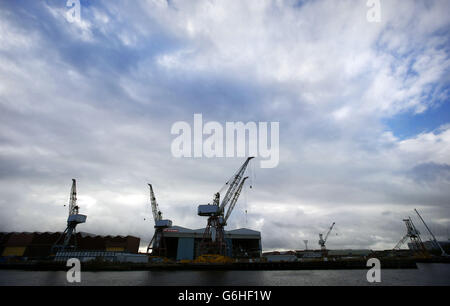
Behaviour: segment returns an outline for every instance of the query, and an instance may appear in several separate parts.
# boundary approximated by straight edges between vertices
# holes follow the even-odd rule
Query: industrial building
[[[434,241],[428,240],[430,241],[427,241],[423,242],[424,246],[428,252],[437,255],[441,254],[441,251]],[[450,254],[450,240],[448,241],[440,241],[438,242],[440,246],[447,254]],[[409,250],[415,251],[416,250],[416,246],[412,243],[408,243],[408,246]]]
[[[39,232],[24,232],[20,233],[14,232],[12,233],[0,233],[0,256],[5,257],[15,257],[44,258],[50,256],[52,247],[61,235],[61,232],[47,232],[43,233]],[[140,238],[129,236],[102,236],[81,232],[71,237],[77,240],[77,250],[84,251],[90,251],[92,250],[99,251],[138,253]]]
[[[111,251],[60,251],[55,254],[54,261],[59,262],[66,263],[69,259],[76,258],[80,260],[80,262],[88,262],[97,261],[115,263],[148,263],[148,256],[144,254],[139,254],[123,252]]]
[[[192,260],[200,255],[200,244],[204,236],[205,229],[198,229],[194,230],[178,226],[174,226],[170,228],[164,229],[164,236],[167,249],[167,257],[174,260]],[[226,244],[226,254],[224,255],[234,258],[257,258],[261,257],[261,236],[260,232],[243,228],[240,229],[225,231],[224,239]]]

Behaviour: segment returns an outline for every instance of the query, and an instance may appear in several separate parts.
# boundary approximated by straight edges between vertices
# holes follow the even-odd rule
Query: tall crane
[[[70,194],[69,207],[69,213],[67,221],[67,226],[65,230],[58,239],[52,247],[52,251],[55,252],[59,251],[63,251],[67,249],[76,249],[77,245],[76,236],[76,226],[81,223],[85,223],[87,218],[86,215],[79,214],[79,206],[77,205],[77,201],[76,180],[72,178],[72,185]],[[69,245],[72,236],[74,236],[74,245]]]
[[[396,245],[393,250],[399,250],[402,245],[408,240],[408,237],[410,239],[413,247],[413,251],[418,255],[428,257],[429,255],[420,237],[420,233],[415,226],[410,217],[407,218],[409,219],[404,219],[405,224],[407,229],[407,233],[403,237]]]
[[[248,177],[243,177],[248,164],[254,157],[249,157],[233,176],[226,182],[219,192],[215,193],[212,204],[202,205],[198,205],[198,216],[208,216],[207,226],[205,229],[199,252],[201,254],[212,254],[225,255],[226,253],[225,233],[224,228],[233,210],[241,192],[244,184]],[[220,201],[221,194],[227,187],[227,190],[221,202]]]
[[[430,234],[432,236],[435,246],[439,248],[441,252],[441,256],[449,256],[442,247],[437,240],[434,235],[429,228],[422,217],[417,210],[418,209],[414,209],[417,214],[418,215],[420,219],[423,223]]]
[[[155,223],[154,227],[155,231],[151,241],[150,242],[147,249],[147,253],[152,250],[151,254],[154,256],[167,256],[166,250],[167,252],[164,236],[164,229],[172,227],[172,221],[167,219],[163,219],[162,213],[159,209],[159,205],[158,204],[151,184],[148,184],[150,191],[150,197],[152,209],[153,217]]]
[[[335,224],[335,222],[333,222],[326,235],[324,239],[323,236],[323,234],[319,234],[319,242],[318,242],[321,247],[322,252],[323,251],[326,251],[326,247],[325,244]]]

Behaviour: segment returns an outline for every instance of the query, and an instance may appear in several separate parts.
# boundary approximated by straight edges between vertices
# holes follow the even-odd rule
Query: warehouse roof
[[[0,232],[0,235],[50,235],[54,235],[58,234],[59,235],[63,234],[63,232]],[[81,235],[81,237],[102,238],[125,238],[129,237],[138,238],[130,235],[124,235],[126,236],[120,235],[109,235],[103,236],[105,235],[100,235],[84,232],[79,232],[77,233]]]
[[[185,237],[202,238],[206,228],[195,229],[191,229],[179,226],[171,226],[173,227],[164,229],[164,235],[167,237]],[[244,228],[236,229],[228,231],[224,231],[226,236],[233,236],[233,238],[251,239],[260,238],[261,236],[260,232]]]
[[[229,234],[244,235],[256,235],[260,236],[260,232],[254,230],[243,228],[239,229],[228,231],[225,232]]]

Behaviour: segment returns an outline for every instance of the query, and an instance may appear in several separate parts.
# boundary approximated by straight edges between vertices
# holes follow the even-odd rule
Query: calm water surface
[[[279,285],[290,286],[325,285],[355,285],[359,286],[370,285],[366,279],[367,270],[313,270],[309,271],[141,271],[119,272],[82,272],[80,285],[93,286],[99,285],[114,286],[146,286],[171,285],[188,286],[192,285],[207,286],[275,286]],[[450,285],[450,264],[418,264],[419,269],[403,270],[381,270],[381,285]],[[74,286],[66,281],[66,272],[43,272],[8,270],[0,270],[0,285],[52,286],[57,285]]]

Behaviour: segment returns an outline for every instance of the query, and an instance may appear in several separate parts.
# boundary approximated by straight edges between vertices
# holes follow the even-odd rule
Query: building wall
[[[0,256],[8,257],[11,256],[35,258],[51,256],[51,250],[56,241],[61,237],[61,233],[0,233]],[[106,251],[121,251],[131,253],[138,253],[139,248],[140,238],[129,236],[124,237],[118,236],[101,236],[89,235],[82,233],[77,233],[76,238],[78,245],[78,250],[89,251],[89,250]],[[74,239],[71,239],[73,244]]]
[[[191,237],[166,237],[167,255],[168,258],[179,260],[193,260],[199,256],[199,246],[202,239]],[[239,239],[225,238],[226,248],[226,256],[237,258],[256,258],[261,256],[260,241],[259,239]]]
[[[177,255],[176,260],[193,260],[194,258],[194,238],[178,238],[178,240]]]

